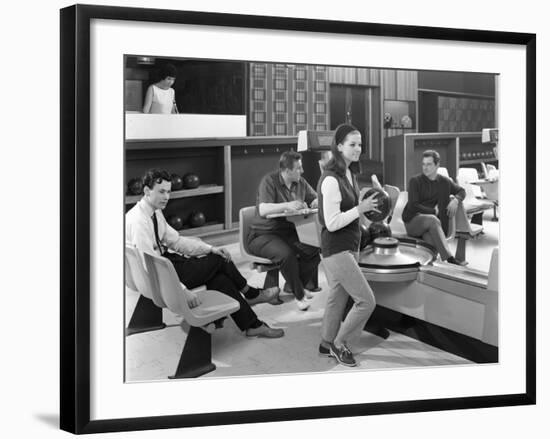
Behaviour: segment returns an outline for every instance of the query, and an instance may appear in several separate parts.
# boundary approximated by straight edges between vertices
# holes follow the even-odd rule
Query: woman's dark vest
[[[331,233],[326,227],[323,209],[323,195],[321,189],[324,179],[329,176],[333,177],[337,180],[342,199],[340,209],[343,213],[358,205],[359,189],[354,174],[352,174],[353,186],[350,183],[346,176],[342,177],[332,171],[324,171],[318,183],[317,191],[319,202],[319,221],[321,225],[321,250],[323,257],[327,257],[331,255],[345,251],[350,251],[355,252],[359,251],[360,241],[360,224],[358,218],[346,226]]]

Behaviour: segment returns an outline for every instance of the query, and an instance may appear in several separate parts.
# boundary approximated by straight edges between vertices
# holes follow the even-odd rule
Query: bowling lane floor
[[[315,294],[308,311],[298,310],[291,295],[281,293],[282,305],[259,304],[253,307],[259,317],[270,325],[285,329],[285,337],[278,339],[248,339],[238,329],[231,319],[226,319],[224,328],[215,332],[212,341],[212,358],[218,369],[198,379],[207,379],[213,377],[300,373],[316,373],[349,370],[331,358],[320,356],[317,351],[319,342],[321,322],[328,289],[324,271],[319,269],[319,279],[322,291]],[[395,332],[386,340],[364,331],[352,346],[358,365],[355,369],[371,370],[426,367],[440,367],[450,365],[468,365],[470,361]],[[186,337],[179,325],[179,319],[168,310],[164,310],[165,329],[148,333],[136,334],[126,337],[125,367],[127,382],[164,380],[174,372]],[[491,222],[492,212],[487,212],[484,218],[484,233],[480,238],[467,243],[466,257],[471,268],[488,271],[492,249],[498,245],[499,222]],[[224,245],[231,253],[234,261],[251,285],[261,286],[266,275],[250,270],[249,263],[242,259],[237,242]],[[138,298],[138,293],[126,288],[126,299],[125,303],[126,321],[130,318]],[[450,244],[454,252],[456,243]],[[285,282],[281,276],[279,286]]]

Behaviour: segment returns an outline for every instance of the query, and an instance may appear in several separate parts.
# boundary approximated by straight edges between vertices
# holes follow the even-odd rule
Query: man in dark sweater
[[[455,215],[459,204],[465,197],[465,190],[450,179],[438,174],[440,159],[439,153],[432,150],[423,152],[422,165],[422,173],[411,178],[408,188],[408,201],[403,211],[402,218],[409,236],[420,238],[432,245],[436,248],[443,261],[459,265],[466,265],[466,261],[458,261],[452,256],[446,240],[449,219]]]

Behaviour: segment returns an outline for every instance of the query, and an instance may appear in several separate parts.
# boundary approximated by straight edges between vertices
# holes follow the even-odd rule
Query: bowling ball
[[[174,191],[181,190],[183,187],[183,181],[182,177],[177,174],[171,174],[171,182],[172,184],[171,189]]]
[[[205,214],[199,211],[195,211],[193,212],[192,212],[189,218],[189,224],[193,227],[199,227],[204,225],[206,221]]]
[[[199,177],[195,174],[191,173],[187,173],[183,178],[183,183],[185,188],[190,189],[196,188],[200,185],[200,181]]]
[[[127,187],[127,191],[129,195],[141,195],[143,192],[143,186],[142,179],[140,178],[133,178],[128,181]]]
[[[376,197],[374,199],[378,202],[377,209],[381,212],[371,211],[365,212],[364,214],[370,221],[375,222],[381,221],[388,217],[391,209],[391,200],[388,194],[384,190],[377,188],[372,188],[367,191],[363,197],[363,200],[370,197],[372,194],[377,193]]]
[[[180,216],[176,215],[172,215],[167,218],[167,221],[170,226],[176,230],[180,230],[183,226],[184,222],[182,218]]]
[[[360,246],[360,250],[362,250],[369,245],[372,241],[370,232],[367,226],[361,223],[360,227],[361,237]]]
[[[392,235],[391,229],[389,225],[383,221],[377,221],[379,222],[374,222],[369,225],[368,230],[369,231],[371,240],[373,241],[377,238],[382,237],[391,237]]]

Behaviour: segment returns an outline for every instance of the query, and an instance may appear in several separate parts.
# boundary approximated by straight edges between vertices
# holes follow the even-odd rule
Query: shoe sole
[[[263,303],[275,304],[279,304],[283,303],[279,297],[278,293],[277,295],[273,296],[275,297],[264,299],[259,300],[253,299],[246,299],[247,303],[251,306],[252,306]]]
[[[284,335],[284,333],[280,334],[282,335],[270,336],[264,334],[252,335],[246,335],[247,338],[264,338],[271,339],[282,338]]]
[[[339,359],[336,355],[331,352],[329,353],[329,357],[331,357],[335,359],[339,364],[349,367],[355,367],[357,366],[357,362],[356,362],[352,364],[346,363],[340,360]]]

